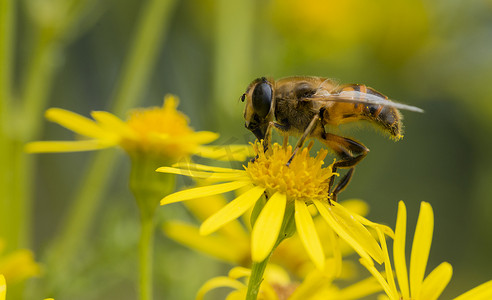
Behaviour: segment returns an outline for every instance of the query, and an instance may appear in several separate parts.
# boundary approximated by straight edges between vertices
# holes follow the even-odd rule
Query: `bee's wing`
[[[422,109],[417,107],[395,102],[389,100],[376,95],[374,95],[357,91],[343,91],[337,94],[321,93],[316,93],[311,97],[307,98],[303,98],[307,101],[327,101],[353,103],[370,104],[387,106],[392,107],[399,109],[417,112],[423,113],[425,111]]]

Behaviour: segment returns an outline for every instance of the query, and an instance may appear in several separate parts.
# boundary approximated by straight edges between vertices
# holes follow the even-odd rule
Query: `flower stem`
[[[53,243],[49,252],[50,258],[48,258],[49,270],[53,278],[49,283],[48,290],[63,287],[65,275],[71,272],[66,267],[76,256],[90,229],[106,187],[118,158],[113,151],[107,150],[95,154],[85,172],[84,178],[80,184],[74,200],[66,216],[60,233]],[[131,50],[125,60],[118,83],[115,89],[111,111],[117,115],[122,115],[130,108],[139,103],[140,95],[147,85],[148,79],[155,64],[158,52],[167,33],[167,24],[176,4],[176,0],[166,1],[155,0],[147,1],[141,15],[133,38]]]
[[[254,262],[252,268],[247,291],[246,300],[256,300],[259,292],[260,286],[263,280],[263,275],[271,255],[269,255],[266,259],[261,262]]]
[[[152,299],[152,287],[153,255],[154,233],[154,222],[152,216],[145,216],[142,213],[141,220],[141,234],[139,244],[139,300],[148,300]]]
[[[246,300],[256,300],[259,292],[260,286],[263,280],[263,275],[270,258],[273,252],[280,243],[285,239],[291,236],[295,231],[295,225],[294,216],[295,210],[293,201],[287,204],[283,222],[280,230],[278,238],[272,250],[265,260],[261,262],[253,262],[250,279],[249,280],[247,293]]]
[[[155,172],[156,168],[161,165],[165,165],[169,162],[162,162],[162,158],[157,158],[144,153],[137,153],[131,156],[132,160],[132,165],[129,182],[131,190],[134,196],[140,212],[141,222],[141,234],[138,247],[139,267],[139,300],[152,300],[153,278],[153,256],[154,234],[154,219],[155,211],[159,204],[161,197],[169,193],[174,189],[175,177],[170,174],[162,174]]]

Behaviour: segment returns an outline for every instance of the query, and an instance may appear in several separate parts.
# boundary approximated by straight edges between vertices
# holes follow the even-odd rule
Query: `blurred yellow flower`
[[[261,284],[257,299],[266,300],[280,300],[284,299],[295,300],[335,300],[342,299],[349,300],[354,299],[359,299],[375,293],[381,291],[381,287],[375,279],[371,277],[347,286],[340,288],[333,283],[333,276],[314,269],[300,282],[292,281],[287,272],[279,266],[274,264],[270,264],[266,267],[264,280]],[[240,267],[236,267],[230,270],[228,276],[222,276],[213,278],[207,281],[198,291],[196,299],[201,300],[209,292],[214,289],[224,287],[228,287],[234,290],[227,295],[227,299],[245,299],[247,291],[247,284],[239,279],[247,281],[251,273],[250,269]]]
[[[182,221],[166,221],[163,227],[164,233],[170,238],[186,246],[225,262],[238,266],[249,267],[251,263],[251,252],[250,227],[246,228],[240,220],[233,220],[219,228],[214,234],[207,236],[201,235],[198,227]],[[302,254],[304,250],[303,243],[298,234],[294,233],[292,237],[282,241],[274,251],[271,258],[271,262],[280,266],[302,278],[313,269],[314,265],[308,257]],[[334,257],[337,278],[348,278],[354,276],[354,269],[344,262],[342,269],[342,257],[354,252],[346,243],[341,243],[334,232],[320,216],[315,216],[313,220],[325,253],[325,257]],[[183,202],[189,211],[196,217],[198,221],[202,222],[228,203],[223,195],[214,195],[208,197],[195,199]],[[355,214],[366,215],[368,210],[368,205],[361,200],[354,199],[341,202],[342,205]],[[243,215],[244,224],[249,224],[250,210]]]
[[[5,278],[3,274],[2,275],[0,270],[0,300],[5,300],[6,298],[6,293],[7,289],[6,282]],[[52,298],[46,298],[43,300],[55,300]]]
[[[202,146],[217,139],[219,134],[207,131],[196,132],[190,127],[188,118],[182,113],[177,110],[178,98],[172,95],[166,95],[162,107],[143,108],[131,110],[127,122],[123,121],[111,113],[103,111],[95,111],[90,114],[95,120],[89,119],[69,111],[57,108],[51,108],[46,111],[46,118],[63,126],[86,138],[78,141],[42,141],[27,143],[26,152],[64,152],[87,151],[113,147],[119,145],[131,155],[140,153],[156,155],[176,160],[194,154],[216,159],[244,161],[247,155],[245,146],[239,145],[229,145],[224,147],[212,146]]]
[[[5,300],[6,294],[6,283],[5,278],[1,273],[0,276],[0,300]]]
[[[34,257],[32,252],[30,250],[24,249],[17,250],[7,254],[2,254],[4,247],[4,243],[0,238],[0,274],[3,274],[7,279],[9,283],[13,283],[21,281],[31,277],[40,275],[41,271],[40,265],[34,261]]]
[[[321,150],[316,157],[310,157],[308,148],[304,148],[294,158],[289,166],[285,165],[292,154],[292,147],[283,148],[277,144],[272,145],[265,153],[261,145],[259,142],[253,146],[257,156],[254,162],[249,162],[245,170],[222,168],[187,163],[173,165],[176,167],[163,167],[158,169],[159,172],[178,174],[218,181],[223,183],[189,189],[169,195],[161,200],[162,205],[214,195],[245,188],[246,191],[204,221],[200,228],[200,234],[208,235],[243,214],[256,204],[265,192],[269,197],[254,223],[251,235],[251,254],[253,262],[260,262],[266,259],[276,245],[287,208],[291,206],[296,228],[303,245],[309,256],[318,269],[323,270],[325,261],[325,255],[308,206],[313,203],[323,218],[337,234],[351,246],[361,257],[372,258],[379,262],[383,261],[383,253],[377,242],[361,222],[363,218],[354,214],[339,204],[328,202],[328,187],[330,178],[335,175],[331,170],[331,166],[322,169],[323,160],[327,154],[327,150]]]
[[[394,63],[400,63],[413,54],[425,42],[429,35],[429,26],[428,13],[424,2],[420,0],[410,1],[396,1],[384,0],[374,3],[370,1],[356,0],[337,1],[333,0],[307,0],[303,1],[289,0],[274,0],[269,7],[269,17],[288,45],[285,49],[298,59],[302,59],[304,55],[309,59],[330,59],[343,60],[345,55],[352,55],[357,52],[356,57],[365,57],[359,53],[363,51],[373,51],[378,58]]]
[[[393,273],[385,238],[381,231],[378,228],[378,233],[384,254],[385,276],[375,268],[372,262],[364,258],[359,260],[380,283],[388,298],[392,300],[437,300],[452,277],[452,267],[448,262],[443,262],[437,267],[426,277],[424,277],[430,250],[432,239],[434,222],[434,218],[432,208],[428,202],[422,202],[415,232],[411,253],[409,274],[407,270],[405,251],[406,231],[406,208],[404,202],[400,200],[397,216],[395,235],[393,246],[393,256],[395,273]],[[492,281],[490,281],[456,298],[460,300],[481,300],[492,299]],[[399,289],[397,289],[395,279],[395,274],[398,281]]]

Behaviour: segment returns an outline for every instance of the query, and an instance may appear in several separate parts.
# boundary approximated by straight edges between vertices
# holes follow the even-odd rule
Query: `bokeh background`
[[[453,265],[454,275],[442,298],[450,298],[492,278],[492,141],[492,1],[428,0],[375,1],[289,0],[254,1],[250,0],[169,0],[123,1],[103,0],[24,0],[0,2],[10,4],[11,30],[12,39],[10,96],[14,109],[1,117],[9,122],[9,134],[20,141],[73,139],[71,132],[43,120],[43,111],[49,107],[61,107],[88,116],[91,110],[108,110],[123,118],[128,107],[161,105],[164,94],[173,93],[181,99],[179,109],[187,114],[195,130],[211,130],[221,134],[218,144],[251,142],[255,137],[245,129],[239,97],[253,78],[264,76],[278,78],[295,75],[311,75],[336,78],[345,83],[364,83],[398,101],[424,108],[425,114],[404,112],[405,138],[396,143],[370,128],[359,126],[340,131],[363,142],[371,151],[357,169],[352,182],[339,198],[362,198],[370,205],[369,219],[394,226],[398,200],[404,200],[408,207],[409,229],[414,229],[421,200],[431,203],[435,216],[435,229],[428,270],[445,260]],[[24,286],[27,300],[52,295],[60,299],[136,299],[136,247],[139,231],[137,208],[127,187],[129,163],[120,150],[110,149],[103,152],[35,155],[20,160],[31,166],[15,165],[26,172],[23,200],[16,225],[2,224],[19,228],[10,247],[31,247],[38,261],[48,260],[51,245],[65,229],[77,196],[84,192],[93,194],[96,209],[87,213],[92,217],[89,234],[75,239],[82,239],[73,262],[55,267],[64,274],[53,281],[48,268],[54,264],[45,264],[45,276],[28,281]],[[213,276],[224,275],[230,267],[172,242],[158,231],[155,252],[155,299],[192,299],[201,284]],[[180,205],[159,208],[159,221],[171,216],[193,220]],[[105,175],[91,185],[82,185],[90,169]],[[97,164],[102,155],[119,157],[113,164]],[[179,185],[190,183],[180,178]],[[137,34],[142,27],[146,34]],[[38,295],[39,290],[50,295]]]

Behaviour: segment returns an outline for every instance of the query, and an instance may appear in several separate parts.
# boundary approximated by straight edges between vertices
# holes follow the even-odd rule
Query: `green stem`
[[[246,300],[256,300],[260,289],[261,284],[263,280],[263,275],[270,258],[273,252],[283,240],[291,236],[295,231],[295,224],[294,215],[295,211],[294,204],[295,203],[291,202],[287,204],[285,213],[281,228],[279,234],[278,238],[272,250],[265,260],[261,262],[253,262],[250,279],[249,280],[247,293]]]
[[[154,234],[154,222],[152,216],[145,216],[142,213],[141,222],[141,234],[139,244],[139,300],[152,300],[152,286],[153,256]]]
[[[270,256],[270,254],[264,261],[260,262],[254,262],[252,268],[247,291],[246,300],[256,300],[260,289],[260,286],[263,280],[263,275],[269,260]]]
[[[216,118],[217,124],[222,130],[231,130],[230,121],[241,115],[240,111],[231,109],[230,99],[238,98],[237,91],[244,89],[244,84],[251,81],[252,51],[255,40],[254,38],[255,2],[247,0],[234,1],[226,0],[219,0],[216,5],[215,28],[214,59],[213,97],[215,104],[215,110],[219,112],[222,118]],[[238,105],[236,109],[240,109]]]
[[[63,224],[65,225],[55,240],[51,249],[47,252],[53,258],[48,264],[52,267],[64,268],[64,272],[51,272],[55,278],[51,279],[53,286],[64,287],[63,281],[68,277],[64,276],[69,272],[66,268],[75,257],[77,251],[84,242],[90,229],[105,188],[110,178],[117,158],[113,152],[101,151],[95,155],[86,170],[86,175],[81,183]],[[139,21],[133,40],[131,49],[125,61],[119,82],[116,87],[111,111],[118,115],[122,115],[128,109],[137,104],[149,78],[162,42],[165,38],[166,28],[176,0],[167,1],[153,0],[147,2]]]
[[[11,187],[13,183],[12,176],[12,165],[13,146],[10,140],[10,122],[13,118],[11,109],[12,97],[12,70],[14,35],[15,13],[15,1],[9,0],[0,0],[0,192],[2,196],[0,199],[0,237],[5,238],[10,224],[8,223],[10,210],[13,200],[13,191]]]
[[[88,164],[99,167],[89,168],[83,179],[84,184],[79,187],[75,194],[76,196],[71,207],[62,224],[64,224],[63,230],[52,243],[46,254],[45,260],[48,266],[47,278],[47,282],[43,283],[43,288],[47,294],[52,294],[57,287],[65,286],[67,280],[71,280],[67,276],[70,272],[69,266],[76,252],[86,240],[89,229],[99,201],[104,193],[111,174],[110,170],[114,169],[118,157],[114,150],[103,150],[96,154]]]
[[[155,211],[159,204],[159,200],[174,189],[174,176],[169,174],[161,174],[154,171],[158,166],[166,164],[161,158],[156,158],[144,153],[132,154],[132,167],[130,177],[130,188],[135,198],[140,212],[141,220],[141,235],[139,243],[139,295],[141,300],[148,300],[152,299],[152,270],[154,235],[154,219]]]
[[[151,72],[155,66],[157,55],[168,28],[171,14],[174,10],[177,0],[149,0],[144,8],[137,27],[132,45],[130,50],[119,82],[115,91],[113,107],[112,112],[118,115],[124,114],[129,108],[133,107],[139,102],[142,92],[148,81]]]

